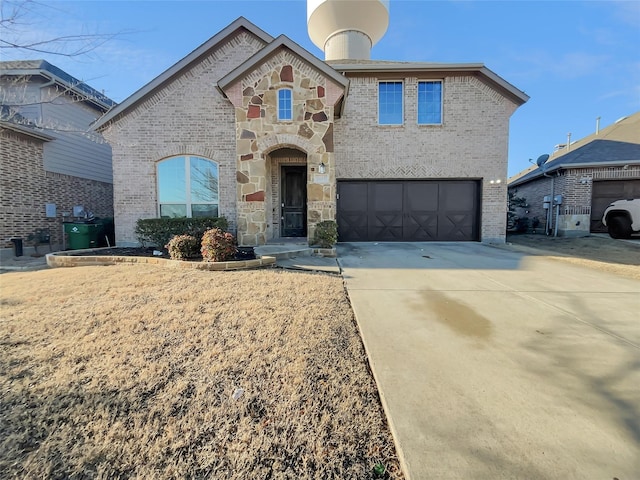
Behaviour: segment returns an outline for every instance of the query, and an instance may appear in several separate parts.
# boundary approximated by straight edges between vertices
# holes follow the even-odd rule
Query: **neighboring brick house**
[[[592,232],[606,232],[601,220],[604,211],[611,202],[621,199],[640,198],[640,112],[636,112],[595,133],[568,145],[562,145],[541,168],[535,167],[526,170],[508,180],[509,191],[526,200],[528,213],[519,212],[531,219],[536,217],[541,221],[539,231],[566,236],[585,236]],[[547,211],[544,207],[544,197],[562,195],[561,204],[553,206],[553,217],[547,221]]]
[[[529,97],[480,64],[442,64],[356,60],[320,60],[283,35],[276,39],[241,17],[98,120],[94,126],[113,146],[116,241],[121,246],[138,243],[134,231],[137,219],[164,216],[192,216],[216,214],[226,216],[241,245],[258,245],[284,237],[312,237],[316,223],[326,220],[337,220],[342,241],[449,240],[503,242],[505,238],[507,153],[509,117]]]
[[[62,221],[73,218],[73,207],[79,206],[99,217],[113,217],[113,194],[111,160],[111,148],[100,135],[89,130],[90,125],[116,103],[44,60],[0,62],[0,96],[2,108],[0,122],[0,248],[5,256],[13,252],[11,238],[22,238],[25,247],[29,247],[28,238],[38,230],[49,230],[53,248],[61,248],[63,242]]]

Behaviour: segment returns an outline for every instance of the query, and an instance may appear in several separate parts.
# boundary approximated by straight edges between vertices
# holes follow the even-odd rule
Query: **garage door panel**
[[[438,223],[439,227],[438,234],[439,238],[446,241],[463,241],[473,236],[473,229],[474,227],[473,216],[467,213],[449,213],[447,214],[440,214]]]
[[[381,241],[403,241],[403,229],[402,225],[395,226],[386,222],[378,217],[376,217],[375,224],[371,225],[370,224],[368,236],[370,240]]]
[[[368,184],[365,182],[338,183],[339,205],[337,214],[338,232],[339,241],[366,241],[368,238],[368,228],[367,217],[362,213],[367,211],[367,200]]]
[[[338,186],[338,191],[341,202],[341,211],[348,212],[360,212],[367,209],[367,198],[368,184],[365,182],[350,182],[346,183],[340,183]]]
[[[420,181],[376,181],[338,182],[338,229],[340,241],[467,241],[478,240],[479,224],[479,190],[477,181],[424,180]]]
[[[408,214],[405,218],[403,233],[404,239],[408,241],[434,241],[438,239],[438,217],[437,213],[431,213],[413,212]]]
[[[403,182],[371,182],[369,185],[369,207],[378,212],[393,212],[402,213],[403,207],[403,197],[402,199],[403,186]]]
[[[405,186],[405,211],[409,211],[414,212],[418,211],[423,212],[437,212],[439,200],[439,184],[436,182],[431,182],[417,181],[415,182],[407,182]]]
[[[476,186],[475,182],[451,182],[445,186],[447,188],[440,188],[439,209],[448,211],[453,210],[469,211],[474,209],[476,204]]]

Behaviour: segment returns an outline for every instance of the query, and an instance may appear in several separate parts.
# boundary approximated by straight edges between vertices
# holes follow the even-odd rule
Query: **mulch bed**
[[[153,247],[113,247],[107,249],[95,250],[71,254],[71,256],[125,256],[148,257],[171,259],[166,249],[159,250]],[[238,247],[238,250],[234,259],[239,261],[246,260],[251,260],[256,258],[253,247]],[[163,253],[159,255],[153,253],[158,251]],[[197,261],[202,259],[192,259]]]

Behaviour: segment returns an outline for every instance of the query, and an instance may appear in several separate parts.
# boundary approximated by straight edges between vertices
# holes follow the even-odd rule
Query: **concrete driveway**
[[[640,479],[640,282],[577,266],[476,243],[341,244],[337,251],[348,291],[405,469],[411,480],[434,479]]]

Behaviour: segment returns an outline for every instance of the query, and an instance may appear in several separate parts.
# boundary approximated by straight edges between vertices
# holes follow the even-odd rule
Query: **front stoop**
[[[336,258],[336,248],[319,248],[293,244],[289,245],[280,245],[268,244],[259,247],[255,247],[254,251],[257,257],[261,257],[266,255],[274,257],[277,259],[287,259],[310,256]]]
[[[254,247],[254,252],[257,257],[268,256],[275,258],[278,267],[286,269],[330,273],[339,275],[341,272],[336,259],[337,256],[335,248],[327,248],[310,247],[305,244],[298,244],[291,242],[285,242],[277,244],[270,244]]]

